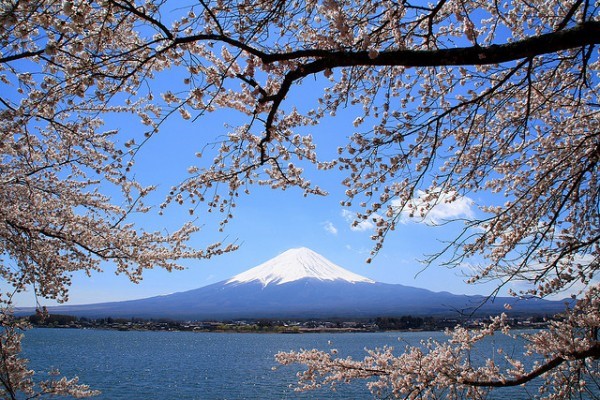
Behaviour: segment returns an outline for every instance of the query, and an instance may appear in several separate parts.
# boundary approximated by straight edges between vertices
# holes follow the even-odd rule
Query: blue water
[[[64,377],[79,376],[81,382],[103,392],[97,399],[349,399],[373,399],[363,380],[339,387],[335,393],[328,389],[298,393],[289,386],[296,383],[295,374],[300,368],[278,366],[273,355],[279,351],[317,348],[324,350],[336,348],[341,356],[365,357],[364,349],[391,345],[400,350],[408,343],[416,344],[422,339],[432,336],[443,339],[443,333],[391,332],[372,333],[302,334],[262,334],[120,331],[53,329],[34,329],[27,332],[23,344],[23,350],[31,368],[37,370],[39,379],[48,378],[47,372],[58,368]],[[494,392],[492,399],[508,399],[525,398],[524,388],[514,388],[500,392]],[[491,356],[502,340],[502,334],[490,341],[482,356]]]

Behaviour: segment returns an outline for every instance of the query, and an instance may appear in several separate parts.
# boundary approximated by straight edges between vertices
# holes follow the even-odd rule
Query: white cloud
[[[333,235],[337,235],[338,231],[336,227],[334,226],[332,222],[328,221],[326,221],[323,226],[324,226],[325,231]]]
[[[404,223],[411,222],[422,222],[427,224],[434,225],[457,218],[469,218],[473,217],[474,213],[473,209],[474,201],[468,197],[460,196],[456,193],[441,193],[437,201],[434,205],[429,205],[426,193],[422,191],[418,191],[417,197],[413,199],[410,204],[414,211],[412,217],[410,211],[406,209],[402,211],[402,220]],[[399,200],[392,200],[392,206],[399,208]],[[421,216],[421,210],[426,211],[425,215]]]

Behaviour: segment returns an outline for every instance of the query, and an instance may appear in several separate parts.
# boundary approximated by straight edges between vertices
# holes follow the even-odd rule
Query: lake
[[[363,381],[339,386],[337,392],[325,389],[297,394],[290,386],[296,383],[295,374],[300,368],[278,366],[273,355],[279,351],[319,348],[324,350],[336,348],[341,356],[350,355],[359,359],[366,355],[364,349],[391,345],[400,350],[406,343],[417,344],[420,340],[433,336],[443,340],[443,333],[437,332],[322,333],[308,334],[261,334],[170,332],[57,329],[36,328],[26,332],[23,346],[24,356],[30,360],[30,367],[36,370],[40,378],[48,378],[47,372],[56,367],[66,377],[80,376],[80,382],[88,384],[103,393],[95,399],[346,399],[368,399],[373,398]],[[525,398],[522,387],[494,392],[493,399],[508,399]],[[506,340],[501,334],[490,339],[482,351],[491,353]]]

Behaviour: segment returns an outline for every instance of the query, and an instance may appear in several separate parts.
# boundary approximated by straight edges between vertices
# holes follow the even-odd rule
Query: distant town
[[[398,317],[383,317],[361,320],[346,320],[340,319],[295,321],[291,320],[272,320],[268,319],[225,321],[179,321],[167,319],[111,318],[99,318],[95,319],[65,315],[52,314],[44,316],[37,314],[28,317],[29,322],[35,327],[67,329],[100,329],[126,331],[177,331],[210,332],[265,333],[281,333],[285,334],[331,332],[365,332],[388,331],[439,331],[459,325],[467,327],[476,327],[486,320],[479,318],[445,318],[402,316]],[[513,328],[522,329],[541,329],[547,327],[553,317],[531,316],[510,318],[509,322]]]

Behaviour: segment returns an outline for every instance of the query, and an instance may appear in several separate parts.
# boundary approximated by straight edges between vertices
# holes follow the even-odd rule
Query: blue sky
[[[235,242],[241,246],[238,251],[208,260],[184,260],[185,270],[169,273],[159,269],[146,271],[141,284],[133,284],[124,276],[116,276],[110,263],[104,265],[105,273],[93,273],[91,278],[83,274],[74,274],[69,303],[80,304],[141,298],[193,289],[224,280],[276,256],[289,248],[308,247],[346,269],[380,282],[394,283],[462,294],[490,294],[495,285],[466,285],[465,270],[444,268],[432,265],[425,269],[420,260],[443,247],[441,241],[451,239],[461,226],[434,227],[408,220],[388,235],[384,248],[369,265],[365,262],[374,243],[370,238],[373,231],[367,223],[352,229],[352,217],[357,210],[342,208],[339,201],[346,200],[341,182],[345,175],[337,171],[319,171],[314,168],[306,170],[309,178],[330,193],[327,197],[304,196],[298,188],[284,191],[255,186],[248,196],[240,196],[232,221],[220,233],[218,223],[221,216],[205,213],[206,204],[200,204],[194,215],[195,223],[203,228],[189,244],[201,248],[216,241]],[[141,149],[136,158],[133,174],[143,185],[158,185],[157,190],[147,202],[156,208],[149,213],[132,219],[146,230],[175,230],[190,217],[187,206],[173,204],[162,217],[158,215],[158,207],[170,189],[188,176],[187,170],[191,165],[207,166],[212,157],[197,158],[195,154],[211,142],[228,133],[236,123],[247,122],[247,118],[231,111],[219,111],[192,121],[184,121],[177,112]],[[340,110],[336,116],[323,119],[319,125],[301,129],[300,134],[312,134],[321,160],[330,160],[336,157],[338,147],[346,145],[348,137],[357,130],[353,125],[357,110]],[[289,111],[293,105],[303,110],[313,107],[322,87],[311,79],[294,88],[282,106]],[[107,128],[119,128],[121,144],[133,138],[139,143],[143,141],[145,127],[140,124],[137,116],[127,115],[109,118]],[[489,202],[489,198],[478,197],[461,201],[436,211],[438,218],[467,216],[477,213],[477,206]],[[33,293],[24,293],[15,298],[17,306],[31,306],[36,303]],[[160,76],[156,82],[157,92],[171,84],[173,76],[162,81]],[[53,305],[51,301],[40,299],[43,305]]]
[[[340,207],[340,201],[345,199],[344,188],[340,183],[344,176],[336,171],[319,171],[315,169],[308,171],[310,178],[331,193],[327,197],[303,196],[300,190],[294,189],[283,191],[262,187],[252,187],[250,195],[240,197],[233,220],[227,225],[224,232],[218,232],[219,216],[204,212],[206,206],[202,203],[194,214],[195,222],[203,230],[194,236],[191,245],[202,247],[215,241],[236,242],[241,246],[238,251],[208,260],[185,260],[185,270],[168,273],[159,269],[146,271],[142,282],[138,285],[129,282],[125,276],[116,276],[111,265],[106,263],[104,273],[94,273],[91,278],[81,274],[74,275],[69,304],[80,304],[141,298],[193,289],[221,281],[263,262],[293,247],[308,247],[348,270],[381,282],[396,283],[439,291],[470,294],[490,294],[494,285],[465,285],[464,270],[431,266],[426,269],[419,261],[442,247],[441,240],[450,239],[459,227],[434,227],[408,220],[389,235],[383,249],[370,265],[365,262],[374,243],[370,238],[373,232],[368,223],[355,228],[350,227],[355,210]],[[174,230],[189,218],[188,205],[172,205],[163,216],[158,216],[158,207],[171,187],[186,177],[188,166],[210,162],[210,157],[199,159],[194,154],[220,135],[226,134],[229,130],[224,124],[235,124],[238,117],[230,112],[216,112],[191,123],[175,115],[138,153],[134,170],[136,179],[147,185],[153,184],[159,187],[148,202],[157,206],[149,214],[133,219],[147,230]],[[310,132],[315,139],[322,160],[335,158],[337,146],[343,146],[355,129],[352,124],[355,115],[346,110],[314,127],[307,128],[303,134]],[[463,216],[476,213],[476,206],[485,200],[476,197],[437,210],[438,218]],[[144,129],[129,115],[109,122],[110,127],[118,127],[123,134],[118,137],[124,142],[132,136],[140,143]],[[285,104],[288,109],[290,104],[301,106],[315,99],[302,97],[313,92],[297,86]],[[29,306],[36,303],[32,293],[26,293],[17,297],[17,306]],[[54,304],[49,301],[42,301],[47,305]]]

